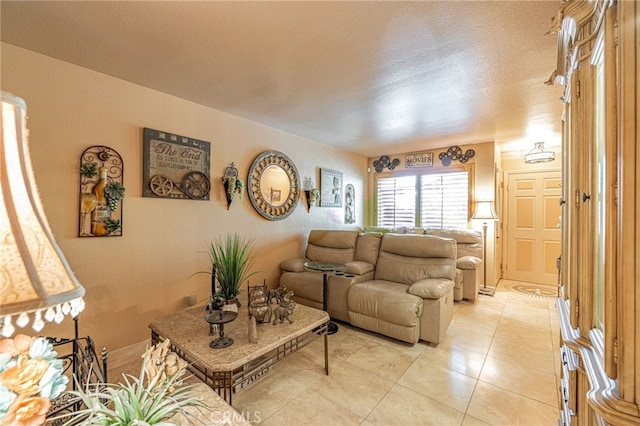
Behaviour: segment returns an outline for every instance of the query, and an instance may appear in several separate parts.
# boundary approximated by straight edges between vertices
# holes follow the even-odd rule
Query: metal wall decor
[[[461,148],[458,146],[450,146],[446,152],[442,152],[439,154],[439,158],[444,166],[450,165],[452,160],[458,160],[462,163],[466,163],[470,158],[474,157],[475,153],[474,149],[468,149],[463,153]]]
[[[265,151],[255,159],[249,171],[247,182],[247,191],[252,204],[256,211],[265,218],[271,220],[280,220],[286,218],[294,211],[300,196],[300,184],[298,172],[292,160],[284,154],[278,151]]]
[[[400,164],[400,160],[396,158],[391,160],[389,156],[383,155],[379,159],[374,161],[373,164],[375,171],[379,173],[382,172],[383,169],[388,168],[389,170],[393,170]]]
[[[79,237],[95,237],[122,236],[122,202],[125,192],[123,184],[123,161],[118,152],[106,146],[90,146],[82,152],[80,159]]]
[[[345,188],[345,213],[344,224],[352,224],[356,222],[355,215],[355,190],[353,184],[347,184]]]
[[[326,169],[321,169],[320,207],[342,207],[342,194],[343,176],[342,172]]]
[[[144,137],[143,197],[182,199],[208,200],[211,186],[209,169],[210,165],[210,143],[208,142],[151,129],[144,128]]]
[[[233,162],[229,166],[225,168],[224,173],[222,177],[223,184],[228,207],[228,209],[237,194],[242,202],[245,188],[245,184],[243,180],[239,178],[238,171]]]

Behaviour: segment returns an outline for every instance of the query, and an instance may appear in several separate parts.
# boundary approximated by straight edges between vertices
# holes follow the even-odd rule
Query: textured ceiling
[[[186,1],[74,2],[1,1],[1,35],[2,41],[221,110],[329,145],[371,157],[451,145],[494,141],[505,151],[530,151],[535,141],[545,141],[547,148],[560,145],[561,88],[544,84],[556,66],[556,35],[545,35],[560,3],[553,1],[297,2]]]

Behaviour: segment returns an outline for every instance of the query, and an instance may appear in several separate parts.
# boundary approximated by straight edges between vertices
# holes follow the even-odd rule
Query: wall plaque
[[[210,142],[203,141],[156,130],[144,128],[144,142],[143,197],[208,200],[211,186],[210,179]]]
[[[420,167],[433,167],[433,153],[429,152],[430,153],[424,153],[412,154],[406,155],[405,162],[405,168]]]

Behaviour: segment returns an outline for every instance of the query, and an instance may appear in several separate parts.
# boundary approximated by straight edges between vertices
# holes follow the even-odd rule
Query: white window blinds
[[[377,222],[378,226],[392,228],[404,226],[414,227],[416,214],[416,176],[405,176],[401,177],[381,178],[377,180]]]
[[[426,228],[455,228],[467,228],[468,223],[469,199],[469,184],[468,171],[439,174],[420,175],[420,226]]]
[[[419,226],[423,228],[450,229],[464,229],[468,228],[469,208],[469,171],[438,173],[381,178],[377,178],[377,226],[390,228]]]

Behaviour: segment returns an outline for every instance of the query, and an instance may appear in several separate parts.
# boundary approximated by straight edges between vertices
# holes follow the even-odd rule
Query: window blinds
[[[469,194],[469,175],[467,171],[436,174],[430,174],[383,178],[377,179],[377,226],[394,228],[404,226],[442,229],[447,228],[466,229],[468,224]]]
[[[377,225],[381,227],[390,227],[392,228],[404,226],[414,227],[416,214],[416,176],[404,176],[402,177],[383,178],[378,179],[377,188],[377,204],[378,208],[377,217]]]

